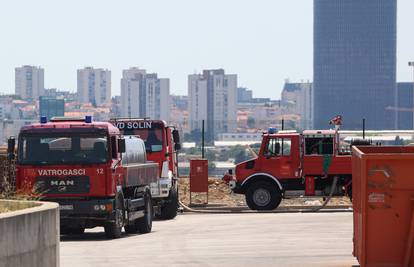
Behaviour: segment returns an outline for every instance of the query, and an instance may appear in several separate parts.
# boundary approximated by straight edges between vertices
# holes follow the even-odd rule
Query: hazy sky
[[[257,97],[279,98],[284,81],[288,77],[291,81],[312,80],[313,40],[313,0],[260,0],[255,1],[231,0],[211,0],[207,1],[191,0],[72,0],[68,1],[46,0],[0,0],[0,93],[14,93],[14,67],[24,65],[39,65],[45,69],[45,87],[76,91],[76,69],[88,66],[107,68],[112,71],[112,95],[119,94],[122,69],[137,66],[158,73],[160,77],[170,78],[171,93],[187,94],[187,75],[209,68],[224,68],[226,72],[238,74],[238,84],[252,89]],[[408,60],[414,60],[413,0],[398,0],[398,30],[397,81],[412,81],[412,72],[407,65]]]

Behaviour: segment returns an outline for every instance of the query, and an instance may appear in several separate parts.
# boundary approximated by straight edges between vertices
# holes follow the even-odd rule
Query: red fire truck
[[[153,120],[145,118],[119,118],[110,120],[121,132],[124,136],[138,136],[144,140],[148,159],[159,164],[160,179],[155,183],[151,183],[151,190],[156,208],[156,214],[158,218],[165,219],[172,219],[177,215],[178,203],[178,191],[177,187],[178,169],[178,152],[181,148],[179,134],[178,130],[173,126],[168,125],[165,121],[159,120]]]
[[[235,176],[231,170],[224,176],[224,180],[228,182],[233,192],[245,195],[247,204],[252,210],[271,210],[277,208],[283,197],[304,195],[309,196],[326,196],[330,194],[337,195],[350,192],[351,172],[351,161],[350,150],[340,148],[339,135],[337,130],[307,130],[302,133],[298,133],[294,131],[281,131],[276,133],[272,128],[266,133],[264,133],[259,153],[257,158],[238,164],[235,169]]]
[[[43,116],[40,123],[25,126],[21,129],[18,140],[18,148],[16,168],[16,189],[27,194],[38,194],[42,200],[58,202],[60,204],[61,234],[78,234],[83,233],[84,229],[103,225],[107,237],[112,238],[120,237],[123,226],[127,233],[149,233],[152,227],[153,208],[150,184],[158,180],[158,165],[147,161],[144,142],[140,139],[135,137],[123,137],[118,129],[108,122],[94,122],[88,115],[85,119],[63,118],[56,118],[48,122]],[[10,144],[9,148],[14,149],[14,144]],[[9,151],[10,155],[15,152]]]

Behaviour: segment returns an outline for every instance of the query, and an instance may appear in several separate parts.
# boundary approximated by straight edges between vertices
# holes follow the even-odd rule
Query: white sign
[[[80,175],[84,175],[86,174],[86,170],[84,169],[39,169],[38,172],[39,176],[59,176]]]
[[[151,129],[152,127],[152,122],[150,121],[131,121],[127,122],[116,122],[115,125],[118,129],[123,130],[144,129]]]
[[[371,203],[384,203],[385,201],[385,194],[383,193],[370,193],[368,196],[368,202]]]
[[[60,210],[73,210],[73,205],[61,205],[59,206]]]

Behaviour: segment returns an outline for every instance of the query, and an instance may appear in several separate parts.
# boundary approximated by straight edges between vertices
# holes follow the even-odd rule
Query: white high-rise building
[[[123,77],[121,80],[121,112],[123,117],[147,117],[153,119],[160,119],[168,121],[170,120],[170,99],[169,79],[165,78],[158,78],[156,73],[149,74],[145,70],[134,67],[123,71]]]
[[[104,69],[95,69],[91,67],[85,67],[87,68],[77,70],[77,90],[79,101],[83,103],[92,103],[93,105],[100,106],[106,103],[110,103],[111,99],[111,71]]]
[[[300,129],[311,129],[313,124],[313,100],[312,83],[309,82],[293,83],[286,81],[281,95],[281,99],[284,104],[293,104],[293,113],[300,116],[300,120],[297,126]]]
[[[189,120],[190,130],[198,129],[202,129],[202,120],[207,121],[207,80],[200,74],[194,74],[188,76],[188,90],[189,104],[188,102],[189,108]]]
[[[202,74],[188,75],[189,114],[190,126],[191,130],[197,129],[201,129],[202,120],[205,120],[205,126],[207,138],[211,140],[215,138],[217,134],[235,132],[237,125],[237,74],[226,74],[222,68],[216,70],[204,70]]]
[[[37,99],[44,94],[44,69],[39,67],[25,65],[21,67],[15,68],[15,94],[20,96],[23,99]]]

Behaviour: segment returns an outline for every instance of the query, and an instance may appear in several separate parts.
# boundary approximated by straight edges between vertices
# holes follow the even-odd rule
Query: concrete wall
[[[59,213],[58,204],[47,202],[13,201],[7,200],[0,200],[0,206],[12,212],[0,213],[0,267],[16,266],[23,267],[27,266],[34,267],[40,267],[59,266]]]

